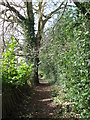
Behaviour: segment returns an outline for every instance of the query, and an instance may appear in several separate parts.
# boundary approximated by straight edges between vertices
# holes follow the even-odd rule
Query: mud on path
[[[23,105],[22,103],[20,108],[19,106],[18,112],[19,111],[18,115],[15,116],[18,116],[20,118],[24,118],[22,117],[27,118],[53,118],[54,116],[55,106],[54,108],[53,101],[51,95],[51,89],[49,84],[41,80],[40,79],[40,83],[39,85],[34,87],[30,96],[27,96],[23,102]]]

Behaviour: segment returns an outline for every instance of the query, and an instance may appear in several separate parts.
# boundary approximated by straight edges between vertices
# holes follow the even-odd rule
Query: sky
[[[70,3],[72,3],[72,0],[53,0],[54,2],[57,1],[59,2],[66,1]],[[33,2],[41,2],[46,0],[27,0],[29,3],[30,2],[32,1]],[[81,2],[90,2],[90,0],[73,0],[76,2],[80,1]],[[25,1],[27,1],[26,0],[15,0],[15,3],[16,2]],[[48,2],[52,0],[47,0]],[[10,1],[14,1],[14,0],[9,0]]]
[[[56,5],[57,1],[58,3],[56,6],[51,2],[52,0],[47,0],[48,1],[47,4],[47,5],[44,11],[45,13],[46,14],[47,14],[54,10],[54,8],[55,10],[57,6],[58,7],[60,3],[60,2],[65,1],[67,0],[54,0],[53,1]],[[45,28],[46,28],[50,27],[54,21],[55,18],[57,18],[57,15],[55,15],[46,23]],[[17,6],[20,2],[21,5],[24,3],[22,2],[26,0],[7,0],[10,2],[15,2]],[[35,29],[37,33],[37,28],[38,18],[37,20],[38,16],[36,14],[34,15],[35,19]],[[33,1],[33,5],[36,5],[38,2],[39,1],[41,0],[32,0]],[[24,15],[24,12],[17,8],[18,11],[23,15]],[[0,33],[2,30],[2,23],[0,27]],[[68,3],[71,4],[73,3],[69,1],[71,1],[72,0],[68,0]],[[14,31],[12,30],[9,32],[14,33]],[[17,37],[19,34],[18,32]],[[20,38],[22,39],[21,35]],[[3,9],[3,8],[4,7],[0,8]],[[7,25],[7,24],[8,23],[4,24]],[[29,1],[31,0],[29,0],[27,0]],[[44,0],[42,0],[44,1],[46,1]],[[3,0],[0,0],[1,1]],[[4,0],[4,1],[5,1],[6,0]]]
[[[55,7],[56,6],[52,5],[51,0],[47,0],[48,2],[47,3],[47,7],[46,5],[47,9],[44,10],[46,11],[44,11],[46,14],[51,12],[51,11],[55,9]],[[7,0],[10,2],[15,2],[18,6],[19,3],[22,4],[24,3],[22,2],[26,0]],[[38,16],[35,14],[34,18],[35,16],[35,28],[37,31],[37,21],[38,23],[37,18]],[[48,23],[47,22],[46,27],[50,26],[50,25],[53,21],[53,19],[50,19]],[[33,1],[33,5],[36,5],[37,3],[37,1],[42,1],[40,0],[32,0]],[[53,0],[55,3],[58,1],[58,3],[62,1],[64,0]],[[22,11],[17,8],[17,11],[18,9],[23,16],[23,11]],[[0,8],[3,9],[3,8],[4,7]],[[29,0],[27,0],[29,1],[31,0]],[[46,0],[42,0],[44,1]],[[0,1],[1,1],[2,0],[0,0]],[[58,5],[59,5],[60,4],[58,4]],[[1,27],[0,26],[0,28],[1,28]]]

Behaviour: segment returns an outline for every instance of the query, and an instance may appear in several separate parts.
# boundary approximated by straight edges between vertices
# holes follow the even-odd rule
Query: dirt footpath
[[[43,81],[42,82],[41,80],[39,85],[34,87],[32,91],[31,96],[29,96],[26,98],[27,99],[23,101],[23,105],[21,105],[21,110],[19,110],[19,112],[18,116],[22,118],[22,117],[27,118],[25,117],[32,118],[53,118],[54,116],[55,106],[54,108],[53,101],[51,95],[51,89],[49,84]]]

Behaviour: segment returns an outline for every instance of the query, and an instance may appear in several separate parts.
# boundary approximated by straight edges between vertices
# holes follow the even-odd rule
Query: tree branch
[[[61,19],[63,17],[65,10],[66,6],[67,8],[67,2],[64,7],[64,9],[61,16],[53,27],[54,30],[55,27]]]
[[[9,10],[14,12],[19,19],[24,20],[25,20],[25,17],[20,14],[19,11],[14,8],[15,7],[10,6],[10,5],[7,1],[7,5],[5,2],[0,2],[0,4],[8,8],[9,8]]]
[[[5,9],[1,11],[0,14],[0,15],[5,13],[10,9]]]
[[[45,20],[44,19],[44,24],[51,18],[54,13],[55,13],[60,9],[64,2],[62,2],[57,9],[56,9],[49,14],[47,16]]]
[[[45,0],[45,1],[42,7],[40,12],[39,21],[41,20],[43,14],[44,8],[47,2],[47,0]]]

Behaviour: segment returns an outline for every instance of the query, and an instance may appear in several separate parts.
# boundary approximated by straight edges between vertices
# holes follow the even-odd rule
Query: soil
[[[40,83],[39,85],[34,87],[31,93],[31,90],[30,93],[32,94],[26,97],[25,96],[25,100],[23,100],[23,103],[19,105],[18,112],[19,113],[13,116],[18,116],[20,118],[53,118],[54,116],[55,106],[54,108],[53,100],[51,94],[51,88],[49,84],[48,83],[41,80],[40,79]]]
[[[56,106],[53,100],[53,97],[51,95],[51,85],[46,82],[42,80],[40,80],[40,83],[36,86],[35,86],[31,89],[30,89],[24,93],[21,93],[25,96],[20,98],[23,99],[21,103],[16,107],[15,108],[17,109],[12,110],[15,112],[10,112],[9,116],[8,114],[8,119],[11,120],[25,119],[27,120],[31,118],[31,119],[34,118],[35,120],[39,119],[38,120],[41,118],[43,119],[46,118],[48,119],[51,118],[49,119],[53,118],[51,119],[58,118],[69,118],[71,120],[70,118],[71,112],[73,116],[72,118],[76,118],[78,120],[79,118],[79,114],[74,113],[72,110],[70,110],[70,105],[71,105],[74,103],[66,102],[63,104],[62,103],[62,107],[60,106]],[[63,114],[62,115],[62,111],[64,113],[65,110],[65,105],[67,109],[67,106],[69,106],[67,113],[68,114]],[[74,114],[76,115],[74,117],[73,113]],[[63,108],[64,106],[64,109],[61,108]],[[26,88],[25,89],[26,91]]]

